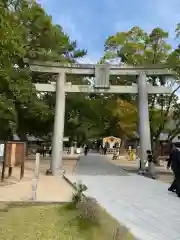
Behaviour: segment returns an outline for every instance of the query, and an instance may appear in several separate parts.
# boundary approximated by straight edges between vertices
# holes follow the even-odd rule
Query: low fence
[[[112,155],[117,154],[119,153],[119,150],[118,149],[108,148],[107,150],[107,154],[114,154]]]
[[[64,147],[63,150],[63,155],[67,156],[65,155],[76,154],[82,154],[84,152],[83,149],[84,148],[76,148],[68,147]],[[111,155],[119,155],[119,152],[121,155],[121,152],[124,153],[128,154],[128,149],[125,149],[121,151],[118,150],[120,149],[112,148],[108,148],[106,154]],[[32,153],[33,155],[36,153],[36,149],[33,149],[33,151],[29,151],[30,156]],[[132,151],[135,155],[136,151],[135,148],[134,150],[133,148]],[[47,154],[48,156],[48,151]]]
[[[118,149],[112,148],[108,148],[107,150],[107,154],[117,154],[121,153],[121,152],[129,154],[127,153],[129,153],[129,149],[122,149],[121,151]],[[136,153],[136,149],[131,149],[131,151],[135,154]]]

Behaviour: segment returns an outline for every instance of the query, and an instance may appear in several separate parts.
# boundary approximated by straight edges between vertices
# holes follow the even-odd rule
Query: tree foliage
[[[175,61],[174,57],[171,53],[171,46],[167,42],[168,37],[168,33],[162,29],[158,28],[153,29],[150,33],[145,32],[137,26],[131,29],[127,32],[119,32],[112,36],[108,37],[105,43],[105,53],[103,59],[105,61],[107,60],[111,62],[112,57],[121,62],[126,64],[135,66],[140,65],[146,66],[164,64],[168,64],[171,56],[171,62]],[[162,94],[149,96],[149,105],[150,117],[151,133],[152,143],[153,139],[158,142],[161,133],[166,129],[166,125],[169,119],[169,114],[171,109],[175,107],[177,101],[177,97],[176,93],[179,88],[176,81],[173,81],[159,76],[155,76],[148,79],[149,83],[155,86],[169,86],[175,89],[171,95]],[[177,29],[177,35],[179,32],[178,27]],[[177,54],[177,52],[172,54]]]
[[[78,58],[83,56],[87,53],[83,50],[77,49],[75,41],[71,41],[68,35],[64,33],[61,26],[52,24],[52,20],[50,16],[47,15],[42,7],[34,1],[16,0],[12,1],[0,0],[0,6],[1,10],[0,23],[1,32],[0,41],[0,122],[0,135],[3,139],[8,136],[12,136],[12,134],[16,133],[23,139],[28,132],[30,134],[34,133],[42,135],[52,130],[52,121],[54,113],[53,109],[50,108],[50,103],[45,101],[46,95],[37,94],[34,84],[38,79],[42,79],[46,82],[52,77],[49,73],[45,75],[34,73],[33,74],[28,71],[28,67],[23,60],[25,58],[39,60],[47,60],[63,62],[74,62]]]
[[[149,34],[143,31],[143,30],[136,26],[127,32],[119,32],[113,36],[108,37],[105,43],[105,52],[104,59],[111,59],[113,55],[116,59],[120,58],[121,62],[132,65],[145,65],[165,63],[168,57],[169,51],[172,47],[165,41],[168,37],[168,33],[163,31],[162,29],[158,28],[153,29],[151,33]]]
[[[168,60],[169,60],[169,63],[172,69],[176,74],[177,83],[175,87],[175,90],[180,88],[179,86],[180,76],[180,42],[179,42],[180,38],[180,24],[177,24],[176,33],[176,37],[179,43],[178,45],[176,49],[171,53]],[[176,99],[176,100],[171,111],[171,117],[173,120],[173,122],[170,122],[175,126],[173,127],[169,126],[168,133],[169,131],[169,134],[168,139],[171,140],[180,133],[180,122],[179,118],[180,112],[180,105],[178,99]]]
[[[66,135],[71,136],[71,141],[75,140],[80,144],[86,142],[88,138],[92,138],[96,139],[107,136],[111,135],[122,138],[135,136],[137,120],[137,111],[135,106],[133,102],[131,103],[118,98],[116,99],[101,95],[90,95],[90,96],[75,94],[67,96],[65,130]]]

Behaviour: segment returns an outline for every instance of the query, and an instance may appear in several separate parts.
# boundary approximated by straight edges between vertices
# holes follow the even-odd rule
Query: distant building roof
[[[36,138],[35,136],[31,135],[27,135],[27,140],[30,142],[42,141],[40,142],[45,141],[41,138]],[[16,141],[20,141],[20,139],[18,135],[16,134],[13,135],[13,140]],[[69,141],[69,137],[64,137],[63,141],[65,142]]]
[[[31,142],[36,141],[44,141],[40,138],[37,138],[31,135],[27,135],[27,140],[29,141],[33,141]]]

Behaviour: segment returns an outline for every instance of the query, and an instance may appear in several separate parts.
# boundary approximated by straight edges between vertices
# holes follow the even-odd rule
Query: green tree
[[[18,20],[9,8],[8,2],[4,1],[0,1],[0,8],[1,12],[0,21],[1,34],[0,39],[0,66],[1,70],[0,71],[0,111],[1,113],[0,118],[1,124],[0,122],[1,129],[0,133],[3,135],[7,135],[7,133],[11,133],[15,131],[17,118],[17,113],[15,108],[14,99],[20,92],[22,95],[22,84],[18,90],[16,86],[17,81],[16,77],[19,71],[15,66],[17,58],[23,57],[25,52],[25,47],[23,39],[21,34],[22,30],[22,26],[20,25]],[[23,103],[23,95],[21,100]],[[26,77],[27,81],[28,83],[28,79]]]
[[[169,59],[169,63],[173,70],[175,70],[177,75],[176,77],[179,79],[180,77],[180,22],[177,26],[176,31],[176,38],[179,42],[179,43],[176,49],[170,54]]]
[[[133,137],[135,136],[137,120],[137,111],[134,103],[130,103],[121,99],[108,98],[108,96],[92,94],[91,96],[73,94],[67,97],[67,103],[65,127],[65,134],[69,136],[72,140],[72,141],[76,140],[79,142],[85,141],[89,138],[99,139],[98,138],[112,135],[121,138],[124,143],[128,137]]]
[[[168,130],[169,134],[168,139],[171,140],[180,133],[180,122],[179,118],[180,112],[180,106],[178,101],[177,100],[174,104],[172,109],[171,110],[171,123],[172,123]],[[177,84],[175,89],[179,89],[180,73],[180,41],[179,44],[175,50],[170,54],[169,59],[169,64],[174,72],[176,73]],[[179,42],[180,39],[180,24],[178,24],[176,30],[176,37]]]
[[[52,131],[52,121],[54,114],[54,109],[50,107],[55,104],[47,100],[54,100],[53,96],[49,97],[49,94],[37,94],[34,83],[38,81],[48,82],[53,77],[57,77],[50,74],[29,73],[27,64],[24,62],[24,58],[39,60],[47,60],[63,62],[73,62],[78,58],[83,56],[87,53],[83,50],[77,49],[75,41],[71,41],[68,35],[64,33],[60,25],[53,25],[51,17],[47,15],[40,5],[33,1],[18,0],[10,1],[1,0],[0,3],[1,10],[0,23],[1,30],[0,43],[0,63],[1,67],[0,76],[0,101],[1,125],[0,134],[1,138],[16,133],[23,139],[27,133],[39,135],[47,134],[48,131]]]
[[[108,37],[105,43],[105,53],[103,59],[104,61],[109,60],[111,61],[112,56],[117,59],[122,63],[135,66],[140,65],[148,66],[155,64],[155,65],[164,64],[168,63],[171,50],[171,46],[167,42],[168,37],[168,33],[159,28],[153,29],[151,33],[147,33],[138,27],[134,27],[127,32],[119,32],[113,36]],[[175,90],[170,96],[164,95],[154,95],[150,96],[149,101],[150,120],[151,130],[151,138],[152,143],[155,142],[153,146],[154,151],[158,144],[160,135],[162,131],[164,131],[167,122],[170,109],[173,107],[177,100],[176,93],[179,87],[180,86],[176,86]],[[148,79],[149,83],[150,83],[154,86],[169,86],[174,87],[173,84],[176,85],[176,83],[171,80],[168,80],[163,77],[154,76]],[[160,117],[160,121],[156,122],[157,120],[157,112]]]

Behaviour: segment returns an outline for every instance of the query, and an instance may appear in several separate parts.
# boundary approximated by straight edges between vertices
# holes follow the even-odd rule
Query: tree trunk
[[[153,143],[152,148],[153,155],[155,159],[156,165],[159,166],[160,166],[160,160],[159,156],[160,144],[159,140],[155,140]]]
[[[26,142],[25,152],[26,158],[28,155],[28,140],[26,134],[27,133],[25,133],[21,131],[22,132],[18,131],[20,132],[17,132],[17,136],[19,136],[20,141],[25,142]]]
[[[127,136],[123,136],[121,139],[120,152],[119,154],[123,152],[125,148],[125,146],[127,142],[128,139]]]

